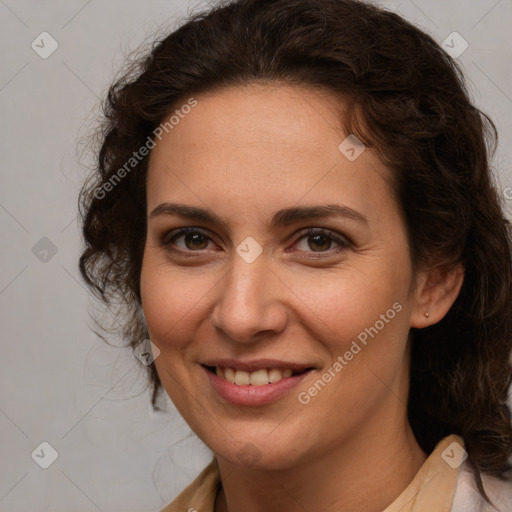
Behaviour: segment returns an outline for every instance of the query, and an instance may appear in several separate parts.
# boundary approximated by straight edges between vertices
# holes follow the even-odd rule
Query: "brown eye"
[[[199,252],[208,249],[210,243],[213,243],[210,237],[194,228],[180,229],[177,233],[165,236],[163,240],[163,244],[170,249],[185,252]]]
[[[308,245],[314,252],[320,252],[325,251],[331,248],[332,240],[331,238],[325,235],[321,234],[318,234],[307,237]]]
[[[295,245],[295,249],[302,253],[319,253],[317,254],[326,253],[327,256],[335,252],[340,252],[351,247],[351,243],[343,236],[337,233],[317,228],[313,228],[304,232]]]
[[[186,248],[192,250],[196,250],[205,249],[208,244],[208,238],[200,233],[189,233],[184,236],[184,241]]]

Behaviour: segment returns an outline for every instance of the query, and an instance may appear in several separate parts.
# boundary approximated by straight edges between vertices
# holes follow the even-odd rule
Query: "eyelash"
[[[329,256],[333,254],[352,247],[352,243],[347,237],[341,237],[330,231],[322,228],[309,228],[300,233],[294,244],[295,245],[302,239],[317,235],[324,235],[333,242],[337,243],[340,247],[333,249],[329,249],[326,251],[312,251],[310,252],[316,256],[307,256],[306,258],[312,259],[323,258],[322,254],[328,254]],[[197,228],[191,227],[181,229],[170,237],[169,234],[165,235],[162,242],[165,247],[175,253],[179,253],[187,257],[195,257],[197,253],[201,254],[204,250],[188,250],[176,249],[172,247],[174,241],[179,238],[187,235],[193,233],[199,234],[203,236],[209,241],[213,241],[210,237]],[[298,251],[302,252],[306,251]]]

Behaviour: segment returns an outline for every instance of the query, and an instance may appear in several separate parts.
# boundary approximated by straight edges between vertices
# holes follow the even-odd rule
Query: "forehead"
[[[344,105],[341,99],[326,91],[287,85],[254,84],[249,86],[229,88],[196,96],[197,105],[184,114],[168,133],[164,132],[151,154],[148,179],[148,207],[170,199],[168,195],[185,196],[217,201],[221,197],[245,194],[250,203],[261,206],[271,201],[274,205],[310,199],[332,202],[334,193],[345,198],[376,194],[384,187],[383,193],[389,193],[387,184],[390,172],[372,151],[365,149],[355,160],[348,159],[339,148],[347,136],[342,129]]]

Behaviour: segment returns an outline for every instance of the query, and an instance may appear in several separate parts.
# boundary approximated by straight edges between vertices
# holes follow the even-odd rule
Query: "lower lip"
[[[239,385],[233,384],[213,373],[203,366],[212,386],[221,398],[233,405],[246,406],[255,406],[264,405],[276,401],[287,394],[309,375],[310,370],[303,373],[282,379],[276,382],[261,386],[249,385]]]

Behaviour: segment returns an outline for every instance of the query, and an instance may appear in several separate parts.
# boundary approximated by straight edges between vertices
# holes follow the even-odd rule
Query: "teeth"
[[[234,369],[230,368],[225,368],[224,371],[224,378],[229,382],[233,384],[234,382],[235,384],[235,377],[236,375]]]
[[[260,386],[277,382],[283,378],[287,378],[292,376],[292,369],[288,368],[281,369],[277,368],[260,369],[253,372],[249,372],[241,370],[236,370],[232,368],[226,368],[216,367],[215,372],[218,376],[222,377],[229,382],[233,384],[247,386],[247,385]]]
[[[259,386],[268,384],[268,374],[266,369],[261,369],[259,370],[251,373],[250,376],[250,384],[252,385]]]
[[[250,383],[250,376],[249,372],[243,371],[236,371],[235,374],[235,382],[233,382],[237,385],[249,385]]]
[[[282,372],[277,368],[271,368],[268,373],[268,381],[271,383],[281,380],[282,376]]]

